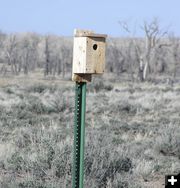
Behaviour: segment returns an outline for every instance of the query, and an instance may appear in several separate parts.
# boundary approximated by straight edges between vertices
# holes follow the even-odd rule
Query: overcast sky
[[[135,31],[137,35],[141,35],[140,25],[142,25],[143,21],[151,21],[154,17],[158,17],[161,27],[165,28],[169,28],[169,30],[180,36],[180,0],[0,0],[0,30],[7,32],[36,32],[45,34],[48,33],[56,34],[66,36],[72,36],[74,28],[90,29],[100,33],[104,33],[113,36],[121,36],[125,34],[118,23],[118,21],[126,21],[131,29]]]

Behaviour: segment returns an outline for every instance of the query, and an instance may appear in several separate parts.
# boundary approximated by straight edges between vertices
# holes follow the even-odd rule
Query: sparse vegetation
[[[161,187],[165,173],[176,173],[180,172],[180,152],[179,147],[180,133],[179,126],[180,92],[179,87],[176,83],[172,86],[166,83],[162,83],[157,85],[150,83],[115,83],[110,81],[103,83],[98,80],[94,80],[88,87],[87,98],[86,129],[85,168],[85,187],[90,188],[142,188],[152,185],[155,187]],[[68,87],[63,83],[54,83],[54,81],[33,83],[31,79],[31,84],[20,82],[4,85],[0,89],[0,187],[5,188],[46,188],[71,187],[71,180],[73,136],[73,132],[74,86],[70,83]],[[157,185],[157,178],[160,178]]]

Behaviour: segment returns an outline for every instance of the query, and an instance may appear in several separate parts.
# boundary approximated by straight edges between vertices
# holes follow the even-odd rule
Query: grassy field
[[[172,85],[165,84],[139,83],[132,83],[126,82],[122,83],[106,82],[97,79],[87,86],[86,132],[85,165],[85,188],[154,188],[163,188],[165,174],[180,172],[180,85],[176,84]],[[74,101],[74,83],[66,81],[43,79],[34,79],[30,77],[18,77],[14,78],[4,78],[0,79],[0,188],[71,188],[71,177],[72,161]]]

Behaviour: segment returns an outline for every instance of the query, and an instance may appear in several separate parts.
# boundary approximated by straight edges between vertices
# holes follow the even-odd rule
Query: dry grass
[[[180,135],[180,112],[180,89],[178,85],[170,86],[165,84],[157,85],[146,83],[104,83],[94,80],[93,84],[88,84],[87,99],[86,128],[85,176],[85,187],[90,188],[127,188],[162,187],[164,175],[168,173],[176,173],[180,172],[180,167],[179,163],[180,155],[179,145]],[[42,188],[71,187],[71,174],[73,135],[74,87],[72,82],[48,79],[45,80],[39,77],[32,79],[30,74],[29,78],[16,77],[15,79],[7,78],[1,81],[0,96],[0,181],[2,188],[19,187]]]

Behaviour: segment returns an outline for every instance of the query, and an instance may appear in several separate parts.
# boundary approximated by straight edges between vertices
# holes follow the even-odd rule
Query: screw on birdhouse
[[[91,31],[85,30],[75,30],[74,35],[73,61],[72,76],[72,80],[76,82],[75,89],[75,104],[74,127],[74,146],[72,178],[72,188],[83,188],[84,170],[84,155],[85,133],[85,122],[86,100],[86,83],[91,81],[92,74],[100,74],[104,73],[105,63],[105,42],[107,35],[97,34]]]

